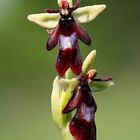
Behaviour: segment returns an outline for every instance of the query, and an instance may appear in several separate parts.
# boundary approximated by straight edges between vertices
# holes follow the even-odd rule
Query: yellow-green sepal
[[[40,13],[38,14],[32,14],[28,15],[27,19],[32,22],[40,26],[41,27],[42,27],[49,30],[55,28],[56,27],[58,23],[60,18],[60,14],[58,13]]]
[[[93,93],[95,92],[99,92],[104,90],[114,85],[114,82],[110,81],[101,81],[103,82],[99,81],[101,82],[94,81],[89,84],[90,88]]]
[[[67,79],[66,79],[61,78],[60,80],[58,76],[57,76],[54,81],[53,84],[53,88],[52,92],[51,101],[52,113],[53,119],[55,122],[58,128],[60,128],[62,130],[66,128],[68,122],[70,121],[71,117],[71,113],[64,115],[62,112],[63,109],[66,105],[70,99],[75,88],[78,82],[78,79],[74,78],[69,80]]]
[[[99,5],[87,6],[79,8],[73,12],[73,14],[75,18],[78,23],[84,23],[89,22],[93,20],[103,11],[104,11],[104,10],[106,7],[106,5],[102,4]]]

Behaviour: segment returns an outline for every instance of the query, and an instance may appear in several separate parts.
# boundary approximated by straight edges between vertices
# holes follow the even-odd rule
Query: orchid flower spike
[[[48,31],[49,35],[48,42],[47,40],[46,47],[48,51],[49,51],[53,49],[58,43],[59,45],[59,50],[57,59],[56,64],[56,69],[58,73],[61,77],[63,77],[66,71],[70,68],[74,74],[78,75],[81,73],[82,69],[82,60],[78,44],[78,39],[79,39],[84,43],[87,45],[91,45],[91,39],[89,35],[84,28],[83,28],[78,24],[81,23],[85,23],[95,19],[96,16],[103,11],[106,7],[104,4],[98,5],[88,6],[80,8],[79,8],[81,0],[76,0],[76,3],[73,5],[71,0],[58,0],[59,9],[57,10],[47,9],[46,8],[45,13],[36,14],[32,14],[27,17],[30,21],[35,23],[44,28]]]

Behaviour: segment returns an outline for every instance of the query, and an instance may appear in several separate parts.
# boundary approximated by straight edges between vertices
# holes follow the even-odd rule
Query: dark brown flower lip
[[[88,74],[82,78],[79,83],[74,90],[73,95],[66,106],[64,108],[62,112],[64,114],[66,114],[73,111],[73,110],[77,109],[76,113],[72,119],[71,120],[69,125],[70,131],[72,135],[75,139],[76,140],[96,140],[96,134],[95,117],[95,113],[97,109],[97,106],[94,99],[92,95],[92,93],[88,84],[89,74]]]
[[[93,81],[101,82],[105,82],[113,80],[113,77],[109,76],[111,77],[99,78],[94,78]]]
[[[79,48],[77,47],[71,49],[69,48],[68,48],[64,50],[59,49],[59,52],[57,58],[56,65],[56,69],[60,76],[63,77],[66,71],[67,71],[70,67],[74,74],[75,73],[77,75],[79,75],[81,73],[82,69],[82,59],[79,52]]]

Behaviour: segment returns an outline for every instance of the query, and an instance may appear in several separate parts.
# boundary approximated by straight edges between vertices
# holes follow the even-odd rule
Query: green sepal
[[[93,20],[103,11],[105,11],[103,10],[107,7],[106,6],[105,4],[101,4],[99,5],[95,5],[89,6],[81,7],[74,11],[73,14],[75,18],[75,20],[79,23],[85,23],[89,22]]]
[[[99,82],[94,81],[89,84],[89,85],[92,92],[99,92],[104,90],[114,85],[115,84],[111,81]]]
[[[52,115],[55,122],[58,128],[60,128],[62,130],[66,128],[68,122],[70,121],[71,117],[71,113],[65,114],[67,115],[62,114],[62,111],[63,109],[66,105],[70,99],[72,95],[74,89],[78,83],[78,80],[75,78],[74,78],[70,80],[61,78],[60,80],[58,76],[57,76],[54,81],[53,83],[53,87],[51,99]]]
[[[80,77],[81,77],[86,74],[93,64],[96,56],[96,50],[92,50],[94,51],[91,51],[85,59],[82,66],[82,71],[80,75]]]

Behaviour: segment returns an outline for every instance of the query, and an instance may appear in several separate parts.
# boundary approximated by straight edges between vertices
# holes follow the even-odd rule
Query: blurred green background
[[[40,13],[46,8],[57,8],[57,4],[56,1],[50,0],[0,0],[0,140],[62,140],[61,135],[54,123],[51,116],[50,101],[52,85],[53,80],[56,75],[54,67],[56,55],[58,48],[56,48],[50,52],[46,51],[44,46],[48,36],[46,32],[36,25],[29,22],[26,18],[29,13]],[[95,94],[94,96],[98,105],[98,111],[96,114],[96,122],[98,130],[98,140],[140,140],[140,108],[140,83],[139,79],[140,65],[140,15],[139,17],[140,9],[140,1],[136,0],[123,0],[82,0],[82,5],[88,5],[104,3],[109,7],[97,18],[92,22],[83,25],[87,30],[93,39],[94,44],[90,47],[87,47],[80,42],[81,51],[83,58],[93,49],[97,49],[97,55],[94,67],[98,72],[99,77],[110,75],[114,77],[115,86],[99,94]]]

